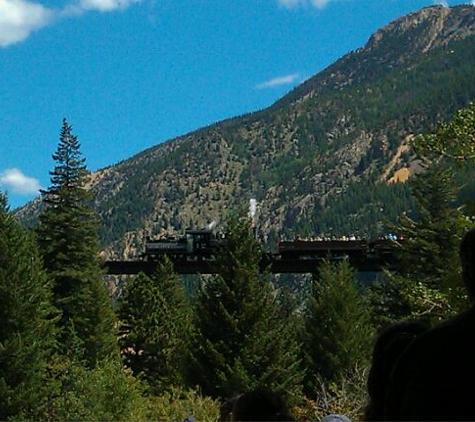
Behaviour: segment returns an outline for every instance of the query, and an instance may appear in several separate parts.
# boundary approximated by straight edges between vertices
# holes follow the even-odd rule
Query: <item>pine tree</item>
[[[303,350],[304,357],[303,362],[306,369],[305,380],[305,388],[307,397],[314,397],[320,383],[337,382],[349,372],[368,363],[371,351],[372,331],[370,315],[364,299],[356,284],[355,273],[346,260],[339,263],[324,262],[319,268],[318,276],[313,282],[311,294],[308,300],[305,312],[302,336]]]
[[[16,223],[7,206],[6,198],[0,191],[0,421],[14,417],[39,419],[47,394],[45,382],[48,362],[55,345],[54,320],[58,313],[51,304],[51,287],[42,267],[35,239]]]
[[[173,265],[169,259],[165,258],[158,266],[154,275],[149,277],[142,273],[127,282],[119,300],[119,317],[121,324],[121,349],[124,360],[126,366],[132,369],[133,373],[146,381],[152,393],[158,394],[164,389],[181,385],[183,378],[183,359],[189,338],[191,325],[191,314],[183,285],[173,269]]]
[[[290,395],[299,393],[302,374],[299,369],[297,346],[294,334],[281,316],[276,297],[276,293],[270,284],[268,273],[260,274],[259,265],[262,251],[259,243],[255,240],[249,221],[240,221],[236,218],[230,220],[226,231],[227,245],[222,251],[216,265],[216,274],[204,283],[196,298],[196,305],[194,310],[196,335],[191,349],[190,380],[192,385],[198,385],[204,393],[216,398],[225,398],[240,391],[261,387],[269,388],[277,392]]]
[[[472,164],[475,157],[475,104],[471,104],[466,109],[460,110],[449,123],[440,122],[433,133],[420,135],[415,140],[413,146],[425,168],[423,172],[418,174],[411,183],[412,192],[416,202],[418,215],[413,219],[404,213],[392,229],[408,239],[400,247],[400,271],[395,275],[390,275],[390,283],[381,283],[374,290],[376,316],[380,324],[410,317],[439,321],[467,307],[468,303],[461,281],[458,254],[458,250],[461,237],[473,224],[473,220],[465,212],[465,208],[456,206],[460,188],[455,182],[455,167],[470,169],[466,164]]]
[[[385,291],[386,300],[378,299],[384,310],[379,311],[387,319],[421,318],[438,321],[462,310],[469,304],[460,277],[460,266],[458,252],[461,238],[470,225],[470,221],[464,214],[462,209],[455,206],[458,189],[454,184],[453,170],[442,161],[437,160],[413,180],[412,189],[418,208],[418,215],[414,220],[406,214],[402,215],[393,230],[407,239],[398,250],[400,264],[398,274],[389,275],[389,284],[380,289]]]
[[[92,194],[85,188],[88,177],[88,172],[80,151],[80,144],[71,127],[64,118],[56,153],[52,155],[55,162],[54,169],[51,173],[51,186],[42,192],[45,208],[41,214],[38,229],[39,244],[47,272],[53,281],[54,305],[62,312],[59,324],[60,332],[59,338],[65,354],[77,337],[83,344],[83,355],[78,358],[86,360],[90,365],[94,365],[96,361],[117,352],[117,345],[114,314],[106,286],[102,278],[102,272],[99,259],[99,244],[97,232],[98,222],[91,208]]]

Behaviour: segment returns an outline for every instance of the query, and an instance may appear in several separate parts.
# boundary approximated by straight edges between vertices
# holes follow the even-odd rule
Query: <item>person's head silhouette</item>
[[[232,413],[233,415],[233,421],[238,421],[242,422],[247,421],[295,421],[288,409],[285,401],[282,396],[277,393],[263,389],[258,389],[256,390],[241,394],[235,401]]]

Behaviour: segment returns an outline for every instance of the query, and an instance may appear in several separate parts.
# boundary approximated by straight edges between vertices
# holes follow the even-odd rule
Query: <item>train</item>
[[[272,254],[274,258],[283,260],[331,258],[348,257],[356,259],[374,258],[383,260],[391,258],[395,246],[403,243],[405,239],[391,235],[372,240],[351,238],[333,239],[304,239],[296,238],[292,240],[278,240],[276,247],[276,253]],[[187,229],[182,237],[170,236],[155,239],[146,237],[144,256],[145,260],[152,261],[159,259],[162,255],[166,255],[173,259],[192,260],[214,260],[219,251],[227,246],[225,234],[208,229]]]

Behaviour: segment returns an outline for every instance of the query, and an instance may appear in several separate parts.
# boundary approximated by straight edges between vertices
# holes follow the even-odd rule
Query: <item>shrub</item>
[[[318,383],[312,396],[317,398],[311,399],[305,397],[302,404],[293,408],[293,413],[297,420],[303,421],[318,420],[329,414],[338,414],[347,416],[352,420],[361,420],[362,418],[367,401],[367,392],[366,388],[367,368],[357,368],[347,373],[337,382],[325,383],[321,381]]]
[[[80,420],[97,421],[108,420],[121,421],[142,420],[147,419],[147,402],[142,393],[142,388],[139,382],[116,360],[107,360],[100,362],[93,370],[79,363],[57,358],[52,371],[53,381],[57,387],[56,394],[50,400],[48,414],[46,418],[51,420]]]

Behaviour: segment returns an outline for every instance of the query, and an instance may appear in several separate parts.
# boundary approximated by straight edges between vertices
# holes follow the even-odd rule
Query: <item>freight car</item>
[[[326,258],[331,259],[350,258],[350,261],[359,262],[378,260],[382,262],[394,260],[394,250],[397,245],[403,243],[404,239],[392,236],[385,237],[372,240],[351,238],[317,240],[313,239],[297,239],[278,242],[277,247],[279,258],[283,260],[308,259],[319,259]]]
[[[341,240],[343,239],[321,240],[295,239],[293,240],[279,241],[277,245],[278,252],[283,259],[306,259],[329,258],[336,258],[350,256],[359,256],[364,257],[368,253],[369,245],[366,240]]]

